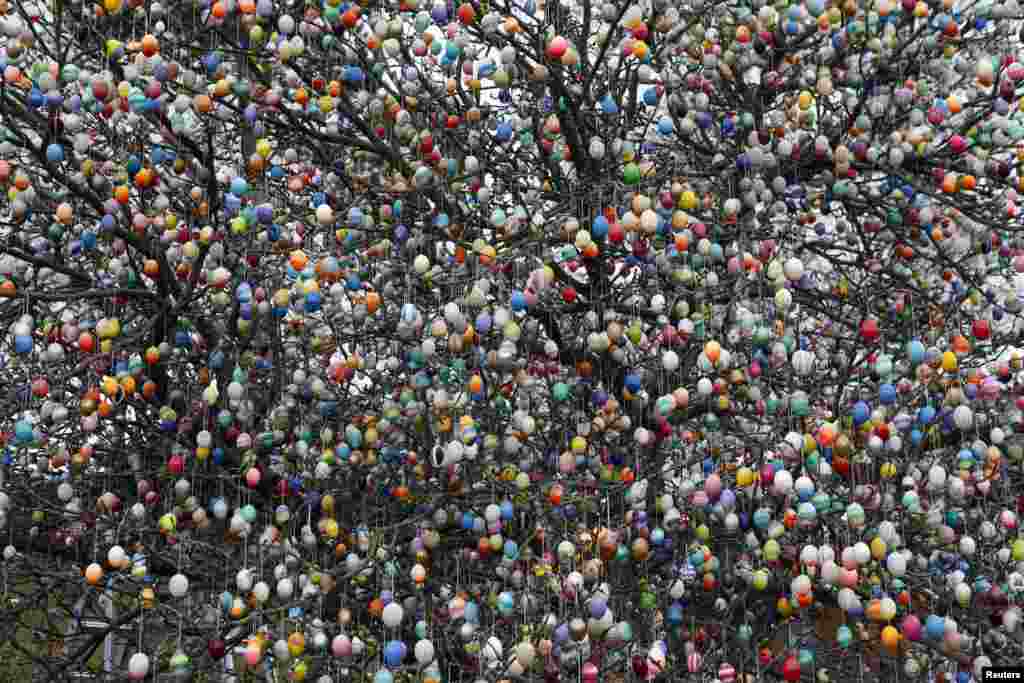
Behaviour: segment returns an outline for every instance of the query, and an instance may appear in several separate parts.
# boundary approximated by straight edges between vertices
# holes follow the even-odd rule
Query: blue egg
[[[486,313],[480,313],[476,319],[476,329],[481,334],[486,334],[490,330],[492,321],[490,316]]]
[[[917,365],[925,361],[926,350],[921,341],[914,339],[907,344],[907,354],[908,358],[912,364]]]
[[[936,418],[936,410],[931,406],[924,406],[918,410],[917,415],[919,424],[928,425]]]
[[[860,401],[854,405],[852,417],[855,425],[859,426],[870,420],[871,410],[867,403],[863,401]]]
[[[945,632],[945,621],[942,617],[932,614],[926,620],[925,629],[927,637],[934,640],[942,638]]]
[[[890,405],[895,403],[897,396],[895,386],[886,382],[879,387],[879,401],[884,405]]]
[[[15,353],[24,354],[30,353],[33,349],[34,345],[32,337],[28,335],[15,335],[14,341],[15,343]]]
[[[28,443],[34,441],[34,432],[32,423],[27,420],[18,420],[15,426],[15,438],[20,443]]]
[[[523,292],[517,290],[512,293],[510,305],[513,311],[517,312],[525,310],[527,306],[526,298]]]
[[[402,661],[405,657],[407,649],[406,645],[400,641],[394,640],[387,643],[384,650],[384,660],[386,665],[390,667],[396,667],[401,665]]]
[[[611,115],[619,112],[619,108],[618,104],[610,94],[603,98],[600,104],[603,113]]]
[[[46,157],[49,162],[54,163],[59,163],[64,161],[65,156],[63,147],[59,144],[55,143],[51,143],[46,150]]]
[[[464,612],[464,618],[467,623],[475,624],[479,624],[480,620],[480,609],[478,604],[474,601],[471,601],[466,604]]]
[[[666,618],[669,624],[678,625],[683,622],[683,610],[682,606],[679,602],[675,602],[670,605],[667,616]]]

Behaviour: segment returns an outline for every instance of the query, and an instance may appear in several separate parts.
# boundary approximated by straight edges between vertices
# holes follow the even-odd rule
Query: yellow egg
[[[748,487],[754,482],[754,473],[750,468],[742,467],[736,472],[736,482],[739,487]]]
[[[955,372],[958,367],[958,361],[956,355],[951,351],[946,351],[942,357],[942,367],[945,372],[950,373]]]

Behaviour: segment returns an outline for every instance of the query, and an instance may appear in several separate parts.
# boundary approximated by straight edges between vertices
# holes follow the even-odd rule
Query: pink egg
[[[352,645],[351,641],[347,636],[339,635],[332,642],[332,652],[335,657],[351,656],[352,652]]]
[[[901,625],[901,630],[905,638],[911,641],[916,641],[920,639],[922,630],[921,622],[915,615],[911,614],[904,619]]]
[[[246,482],[250,488],[255,488],[259,483],[261,479],[261,473],[257,468],[253,467],[248,470],[246,474]]]
[[[722,490],[722,482],[720,477],[716,474],[711,474],[704,483],[704,490],[709,498],[712,500],[717,500]]]

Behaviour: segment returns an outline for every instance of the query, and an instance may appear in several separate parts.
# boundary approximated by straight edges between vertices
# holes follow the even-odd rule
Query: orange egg
[[[212,108],[212,102],[210,97],[204,94],[201,94],[194,97],[193,102],[193,106],[198,113],[209,113]]]
[[[720,357],[721,352],[721,348],[717,341],[712,340],[705,345],[704,352],[705,356],[713,363],[717,363]]]
[[[944,193],[951,194],[956,192],[958,188],[958,180],[956,174],[949,173],[944,176],[942,183],[942,189]]]
[[[69,204],[63,203],[58,206],[56,213],[57,220],[65,225],[70,224],[73,218],[73,209]]]
[[[976,186],[976,178],[971,175],[966,175],[961,179],[960,184],[961,188],[968,191],[974,190]]]
[[[559,485],[556,484],[550,488],[548,497],[551,504],[556,506],[561,504],[563,495],[563,488]]]
[[[226,8],[224,4],[220,2],[215,2],[211,10],[212,16],[217,19],[223,19],[226,14]]]
[[[141,45],[143,54],[148,57],[152,57],[159,49],[159,41],[154,35],[148,34],[142,38]]]
[[[103,571],[101,566],[96,563],[91,563],[85,571],[85,579],[90,585],[95,586],[99,584],[103,577]]]
[[[294,250],[289,256],[289,263],[296,271],[300,271],[304,269],[308,262],[308,258],[302,250]]]
[[[130,199],[130,189],[125,185],[120,185],[114,189],[114,197],[118,203],[124,205],[128,203]]]
[[[473,375],[469,381],[469,391],[474,394],[478,394],[483,390],[483,385],[482,378],[478,375]]]
[[[899,645],[901,639],[901,635],[897,629],[893,626],[889,625],[882,630],[881,637],[883,646],[890,651],[895,651]]]
[[[144,274],[151,278],[156,278],[159,273],[159,262],[154,259],[147,259],[144,263]]]
[[[835,429],[830,425],[827,424],[822,426],[818,433],[817,442],[823,447],[831,446],[835,439],[836,435]]]
[[[376,292],[369,292],[366,297],[366,302],[367,311],[371,314],[375,313],[379,309],[381,301],[380,295]]]

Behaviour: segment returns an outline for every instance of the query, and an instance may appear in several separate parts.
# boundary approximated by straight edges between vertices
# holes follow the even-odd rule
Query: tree
[[[622,2],[300,2],[289,0],[0,2],[5,43],[0,49],[0,182],[6,189],[0,257],[5,433],[0,526],[5,526],[3,632],[6,651],[46,681],[92,665],[119,677],[424,680],[537,678],[719,680],[909,678],[1021,662],[1024,541],[1017,531],[1021,474],[1020,238],[1021,66],[1016,2]],[[32,629],[50,648],[29,645]]]

